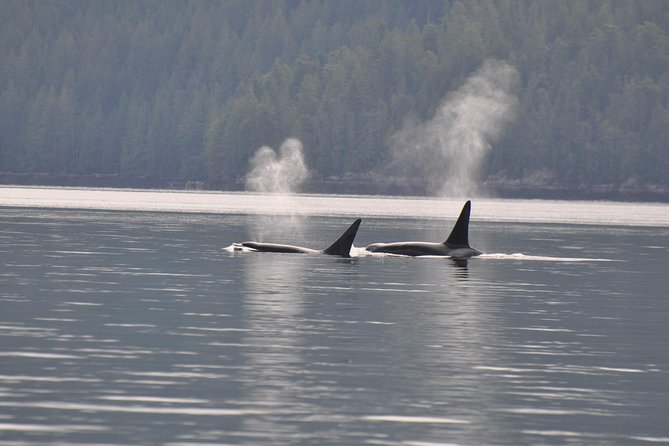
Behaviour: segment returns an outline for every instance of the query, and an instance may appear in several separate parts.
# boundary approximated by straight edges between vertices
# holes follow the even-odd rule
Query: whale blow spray
[[[309,172],[304,159],[303,146],[300,140],[295,138],[289,138],[281,144],[278,155],[271,147],[265,146],[258,149],[250,161],[250,170],[246,177],[246,190],[255,192],[276,194],[269,214],[253,218],[250,222],[251,234],[257,241],[262,241],[265,235],[285,235],[286,231],[292,235],[302,233],[303,225],[296,199],[294,195],[302,184],[308,177]]]
[[[265,146],[259,148],[250,161],[251,168],[246,179],[246,189],[250,191],[270,193],[287,194],[294,193],[299,186],[305,181],[308,175],[308,170],[304,160],[302,143],[297,138],[290,138],[282,143],[278,155],[272,148]]]
[[[477,182],[485,155],[491,150],[492,143],[499,139],[507,125],[514,119],[517,106],[517,99],[513,92],[518,81],[518,73],[515,68],[503,61],[487,60],[459,89],[447,95],[430,121],[423,123],[414,121],[405,123],[404,127],[390,138],[392,160],[389,169],[401,176],[405,175],[426,179],[429,194],[457,197],[474,196],[477,192]]]

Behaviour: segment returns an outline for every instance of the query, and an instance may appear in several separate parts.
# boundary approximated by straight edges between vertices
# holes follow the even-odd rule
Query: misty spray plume
[[[457,90],[448,94],[437,110],[434,117],[427,123],[409,122],[391,138],[391,170],[402,176],[416,177],[427,181],[428,192],[433,195],[458,197],[473,196],[477,194],[477,182],[485,155],[491,150],[492,143],[500,138],[505,128],[515,117],[517,100],[513,92],[518,81],[518,74],[515,68],[503,61],[488,60]]]
[[[252,230],[254,238],[259,241],[263,241],[264,236],[268,234],[275,236],[287,231],[292,235],[302,232],[302,223],[294,194],[308,177],[308,170],[304,160],[302,143],[299,139],[289,138],[281,144],[278,155],[272,148],[265,146],[258,149],[250,161],[250,170],[246,177],[246,190],[256,192],[278,194],[273,200],[269,215],[253,218],[249,226]]]
[[[308,170],[304,161],[302,142],[296,138],[289,138],[280,146],[279,155],[270,147],[264,146],[257,150],[250,162],[251,168],[246,178],[246,189],[250,191],[270,193],[287,194],[294,193],[308,176]]]

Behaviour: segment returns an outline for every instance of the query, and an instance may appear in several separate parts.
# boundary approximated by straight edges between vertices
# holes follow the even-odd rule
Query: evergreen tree
[[[408,117],[429,120],[448,92],[456,89],[489,57],[510,62],[520,73],[517,118],[491,152],[484,173],[519,180],[539,173],[552,181],[570,184],[669,184],[668,124],[669,120],[669,4],[664,0],[571,2],[387,0],[317,2],[304,0],[202,2],[198,0],[148,0],[129,2],[3,0],[0,7],[0,172],[99,173],[190,179],[242,178],[250,157],[262,144],[276,146],[290,135],[302,139],[311,169],[326,176],[380,170],[388,156],[388,140]]]

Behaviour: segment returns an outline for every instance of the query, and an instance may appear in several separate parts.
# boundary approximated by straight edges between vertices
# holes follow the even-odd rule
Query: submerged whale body
[[[463,207],[461,212],[447,240],[443,243],[415,242],[375,243],[366,247],[366,251],[378,253],[385,253],[410,256],[447,256],[458,259],[464,259],[482,254],[481,252],[473,248],[469,245],[468,236],[469,222],[471,210],[471,201],[467,201]]]
[[[297,246],[283,244],[269,243],[262,243],[250,241],[244,242],[240,245],[254,250],[262,252],[293,253],[314,254],[325,254],[346,257],[350,257],[350,250],[362,219],[357,219],[351,225],[334,243],[324,250],[319,250]]]

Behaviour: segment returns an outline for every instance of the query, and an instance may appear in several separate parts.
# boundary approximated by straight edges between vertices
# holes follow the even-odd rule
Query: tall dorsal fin
[[[469,247],[468,236],[468,231],[471,209],[471,202],[469,199],[463,207],[461,212],[449,236],[444,244],[455,247]]]
[[[323,251],[324,254],[333,255],[337,255],[346,257],[350,257],[350,250],[358,230],[359,226],[361,222],[361,219],[356,219],[353,223],[335,242]]]

